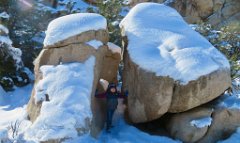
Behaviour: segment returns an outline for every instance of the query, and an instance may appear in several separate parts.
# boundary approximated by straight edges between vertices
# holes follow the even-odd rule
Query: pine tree
[[[25,70],[26,70],[23,65],[21,58],[22,53],[21,50],[12,46],[12,41],[9,37],[9,31],[7,27],[7,23],[8,23],[10,17],[7,12],[3,11],[5,12],[0,13],[0,85],[6,90],[13,90],[15,84],[17,86],[22,86],[27,84],[28,82],[29,84],[29,78]]]
[[[110,38],[110,42],[112,42],[118,45],[121,45],[121,38],[119,24],[120,22],[123,18],[124,17],[120,15],[120,13],[122,9],[123,4],[123,0],[99,0],[97,4],[98,8],[98,13],[104,16],[108,21],[108,27]]]
[[[230,32],[229,28],[227,27],[221,27],[221,29],[215,30],[211,25],[207,24],[202,24],[195,27],[196,32],[197,31],[205,37],[208,41],[225,55],[228,59],[230,63],[231,67],[231,75],[232,79],[240,78],[239,72],[240,70],[240,62],[239,64],[240,58],[240,38],[239,33],[235,32]]]

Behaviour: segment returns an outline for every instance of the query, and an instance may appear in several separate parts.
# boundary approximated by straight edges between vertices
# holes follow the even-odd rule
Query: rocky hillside
[[[240,1],[238,0],[156,0],[130,0],[130,5],[133,6],[137,4],[137,3],[153,1],[152,2],[164,3],[176,9],[184,18],[188,23],[198,23],[205,22],[213,25],[219,27],[226,26],[230,26],[233,32],[234,31],[240,31]]]

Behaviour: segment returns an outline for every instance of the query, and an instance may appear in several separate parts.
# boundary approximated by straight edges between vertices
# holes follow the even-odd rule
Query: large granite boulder
[[[235,109],[221,108],[223,109],[218,109],[215,111],[214,112],[212,118],[213,118],[213,122],[212,124],[205,135],[202,139],[197,142],[202,143],[210,143],[225,139],[235,132],[240,125],[240,111],[239,109]]]
[[[183,112],[208,102],[219,96],[227,89],[231,86],[230,70],[228,61],[224,55],[222,54],[203,37],[199,34],[191,29],[184,21],[182,17],[173,9],[165,5],[153,3],[141,3],[132,8],[128,15],[124,18],[120,24],[124,41],[124,60],[123,83],[123,90],[129,90],[128,105],[128,113],[131,121],[135,123],[145,122],[157,119],[167,112]],[[225,81],[223,84],[221,81]]]
[[[124,61],[123,82],[123,91],[127,90],[129,91],[128,102],[128,115],[131,121],[131,122],[138,123],[149,121],[156,119],[160,117],[167,112],[170,107],[172,98],[173,90],[174,80],[168,77],[158,76],[151,72],[146,71],[142,69],[130,59],[129,55],[126,50],[124,53],[124,58],[123,63]]]
[[[214,99],[222,94],[229,87],[231,87],[231,82],[230,73],[228,69],[219,69],[221,70],[214,71],[207,75],[200,76],[197,80],[191,81],[186,85],[182,85],[178,83],[175,83],[173,94],[172,102],[168,112],[176,113],[177,112],[187,111],[187,110],[198,106],[199,105],[206,103]]]
[[[239,30],[240,21],[239,23],[240,17],[239,18],[240,10],[240,1],[238,0],[203,0],[175,0],[177,1],[172,1],[171,6],[181,13],[181,14],[187,22],[191,23],[206,22],[216,26],[230,26],[230,29],[239,31],[240,29]]]
[[[121,49],[120,47],[110,42],[108,42],[107,45],[108,49],[106,54],[105,55],[102,67],[100,78],[105,80],[109,82],[109,83],[113,83],[117,84],[118,82],[118,76],[117,78],[118,73],[118,69],[121,59],[122,61],[122,56]],[[99,82],[98,87],[98,92],[100,93],[105,92],[105,90]]]
[[[55,66],[63,64],[75,62],[80,63],[85,63],[88,59],[92,59],[93,56],[95,60],[94,71],[93,80],[91,92],[91,99],[89,105],[91,105],[92,113],[93,116],[91,120],[91,133],[95,138],[103,127],[104,121],[102,120],[104,111],[99,107],[103,106],[97,100],[94,96],[100,78],[105,56],[108,52],[108,48],[107,44],[108,40],[108,32],[106,28],[106,19],[98,14],[90,14],[84,13],[82,14],[74,14],[58,18],[59,19],[54,20],[49,24],[45,41],[44,42],[44,47],[40,54],[34,62],[35,66],[34,70],[36,79],[34,88],[32,92],[32,95],[27,107],[28,116],[31,121],[35,122],[41,112],[41,108],[43,103],[49,100],[47,97],[51,95],[46,96],[46,99],[36,102],[35,93],[36,95],[36,86],[41,80],[43,76],[41,72],[40,67],[44,65],[53,65]],[[75,129],[81,132],[87,132],[89,129]]]
[[[196,107],[198,108],[194,109],[184,112],[172,115],[168,121],[166,127],[167,125],[167,129],[171,136],[184,142],[196,142],[202,138],[204,137],[208,130],[211,123],[211,117],[213,110],[212,108]]]
[[[215,101],[193,109],[188,111],[171,115],[166,124],[168,131],[172,137],[188,143],[194,142],[201,143],[211,143],[228,138],[232,134],[235,132],[240,125],[240,108],[239,110],[240,101],[236,95],[228,96],[230,95],[224,95]]]
[[[173,1],[173,6],[188,22],[192,23],[196,22],[200,22],[202,19],[206,18],[212,14],[213,12],[213,1],[211,0],[204,0],[206,1],[193,0],[189,1],[183,0],[184,1],[178,0],[174,2]]]

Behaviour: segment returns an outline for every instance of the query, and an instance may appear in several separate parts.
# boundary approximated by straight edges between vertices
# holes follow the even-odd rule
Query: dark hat
[[[117,89],[117,85],[114,83],[109,83],[107,90],[107,92],[110,92],[110,89],[113,88]]]
[[[112,87],[116,88],[116,84],[114,83],[109,83],[108,88],[112,88]]]

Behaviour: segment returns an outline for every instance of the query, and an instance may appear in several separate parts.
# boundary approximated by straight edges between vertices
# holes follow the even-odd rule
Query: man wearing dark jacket
[[[98,98],[106,98],[107,100],[107,122],[106,120],[107,125],[106,130],[109,131],[109,130],[112,126],[112,120],[114,112],[117,108],[118,102],[118,98],[123,98],[127,97],[128,93],[129,92],[125,92],[125,95],[124,95],[117,91],[117,89],[116,84],[112,83],[108,85],[108,87],[106,92],[101,94],[95,94],[95,97]]]

